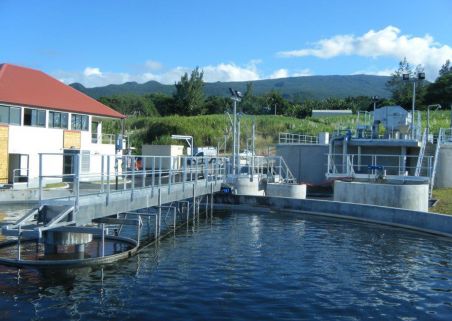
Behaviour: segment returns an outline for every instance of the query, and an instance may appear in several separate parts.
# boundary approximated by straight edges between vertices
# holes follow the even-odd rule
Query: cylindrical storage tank
[[[234,187],[235,185],[235,194],[240,195],[263,196],[265,191],[264,187],[263,189],[263,184],[260,184],[258,176],[254,176],[252,180],[250,176],[246,176],[240,177],[240,176],[235,179]]]
[[[334,186],[334,201],[355,203],[375,205],[407,209],[428,212],[429,184],[402,184],[384,183],[362,182],[351,182],[335,181]]]
[[[452,187],[452,172],[451,168],[452,160],[452,145],[447,145],[443,144],[440,149],[435,178],[435,187],[440,188],[445,188]]]
[[[284,197],[300,199],[305,199],[306,197],[306,184],[302,184],[298,185],[294,184],[284,184],[268,183],[266,189],[266,196],[275,197]]]

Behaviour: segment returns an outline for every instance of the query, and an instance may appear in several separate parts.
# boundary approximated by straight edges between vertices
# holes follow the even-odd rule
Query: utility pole
[[[417,77],[412,79],[413,84],[412,101],[412,114],[411,133],[411,138],[414,139],[416,138],[414,133],[415,129],[414,122],[415,115],[416,89],[416,82],[417,80],[421,81],[425,79],[425,73],[423,72],[417,72]],[[406,73],[408,74],[403,74],[402,77],[403,81],[410,81],[410,74]]]
[[[233,101],[233,153],[232,157],[233,161],[233,175],[239,174],[238,173],[239,161],[238,155],[239,151],[239,146],[237,146],[237,139],[238,141],[237,132],[237,102],[240,102],[243,95],[238,91],[232,89],[232,88],[228,88],[231,94],[231,98]]]

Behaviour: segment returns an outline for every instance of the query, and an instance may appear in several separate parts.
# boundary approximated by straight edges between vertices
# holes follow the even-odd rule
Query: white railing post
[[[101,193],[105,192],[104,191],[104,155],[101,155]]]
[[[110,155],[108,155],[107,158],[107,189],[106,202],[107,206],[109,204],[110,192]]]
[[[75,159],[75,166],[74,180],[75,198],[75,211],[77,214],[79,206],[80,186],[80,154],[76,154],[74,155]]]
[[[131,187],[131,196],[133,200],[135,185],[135,160],[136,162],[135,156],[132,156],[131,159],[131,170],[132,174]]]
[[[146,185],[146,159],[148,158],[144,157],[141,157],[142,173],[142,187],[144,188]]]
[[[43,170],[42,157],[42,153],[39,153],[39,201],[40,205],[42,205],[43,191]]]

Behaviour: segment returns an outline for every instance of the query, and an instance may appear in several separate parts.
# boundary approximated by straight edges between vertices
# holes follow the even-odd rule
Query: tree
[[[448,72],[437,78],[435,82],[428,86],[425,98],[426,104],[441,104],[445,108],[452,104],[452,72]]]
[[[203,113],[204,103],[203,80],[203,73],[197,66],[192,72],[189,79],[187,72],[182,76],[180,81],[175,84],[176,90],[173,97],[175,101],[175,105],[177,113],[181,115],[198,115]]]
[[[149,95],[144,96],[146,97],[145,98],[151,101],[155,106],[160,115],[165,116],[170,115],[178,113],[177,112],[175,108],[175,102],[173,97],[166,94],[160,93],[153,93]]]
[[[440,77],[450,73],[452,73],[452,66],[450,66],[450,59],[446,60],[445,65],[444,63],[439,71],[439,75]]]
[[[254,96],[253,87],[253,83],[249,81],[246,85],[246,90],[244,94],[244,96],[241,103],[240,102],[240,106],[243,112],[249,114],[258,114],[262,112],[261,109],[261,105],[258,97]]]
[[[210,96],[206,99],[205,104],[204,106],[207,114],[223,114],[228,108],[231,104],[231,100],[227,97],[217,96]]]
[[[160,115],[153,103],[153,102],[143,96],[133,95],[130,94],[126,95],[118,95],[110,97],[100,97],[99,101],[104,104],[126,115],[133,116],[158,116]]]
[[[287,113],[286,112],[290,105],[288,101],[283,97],[279,91],[273,90],[272,91],[268,93],[264,96],[265,98],[266,103],[267,107],[267,113],[272,114],[278,114],[282,115]]]
[[[423,105],[423,98],[425,94],[425,87],[422,80],[417,80],[417,75],[419,72],[423,72],[423,68],[419,64],[414,70],[405,57],[402,61],[399,62],[399,66],[397,70],[391,75],[391,79],[386,83],[387,88],[391,91],[392,95],[392,100],[396,103],[409,110],[412,102],[412,81],[407,81],[403,80],[403,75],[408,74],[410,78],[416,82],[416,99],[417,105]]]

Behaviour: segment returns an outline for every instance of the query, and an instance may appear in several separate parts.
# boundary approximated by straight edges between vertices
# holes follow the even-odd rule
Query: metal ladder
[[[420,176],[420,174],[422,169],[422,165],[426,147],[427,143],[427,131],[425,128],[422,137],[421,146],[418,158],[414,176]]]
[[[444,140],[445,135],[444,128],[440,128],[440,129],[437,141],[437,145],[435,151],[434,159],[433,164],[431,176],[430,180],[429,193],[430,198],[431,198],[432,192],[434,185],[435,178],[439,155],[441,145]]]

